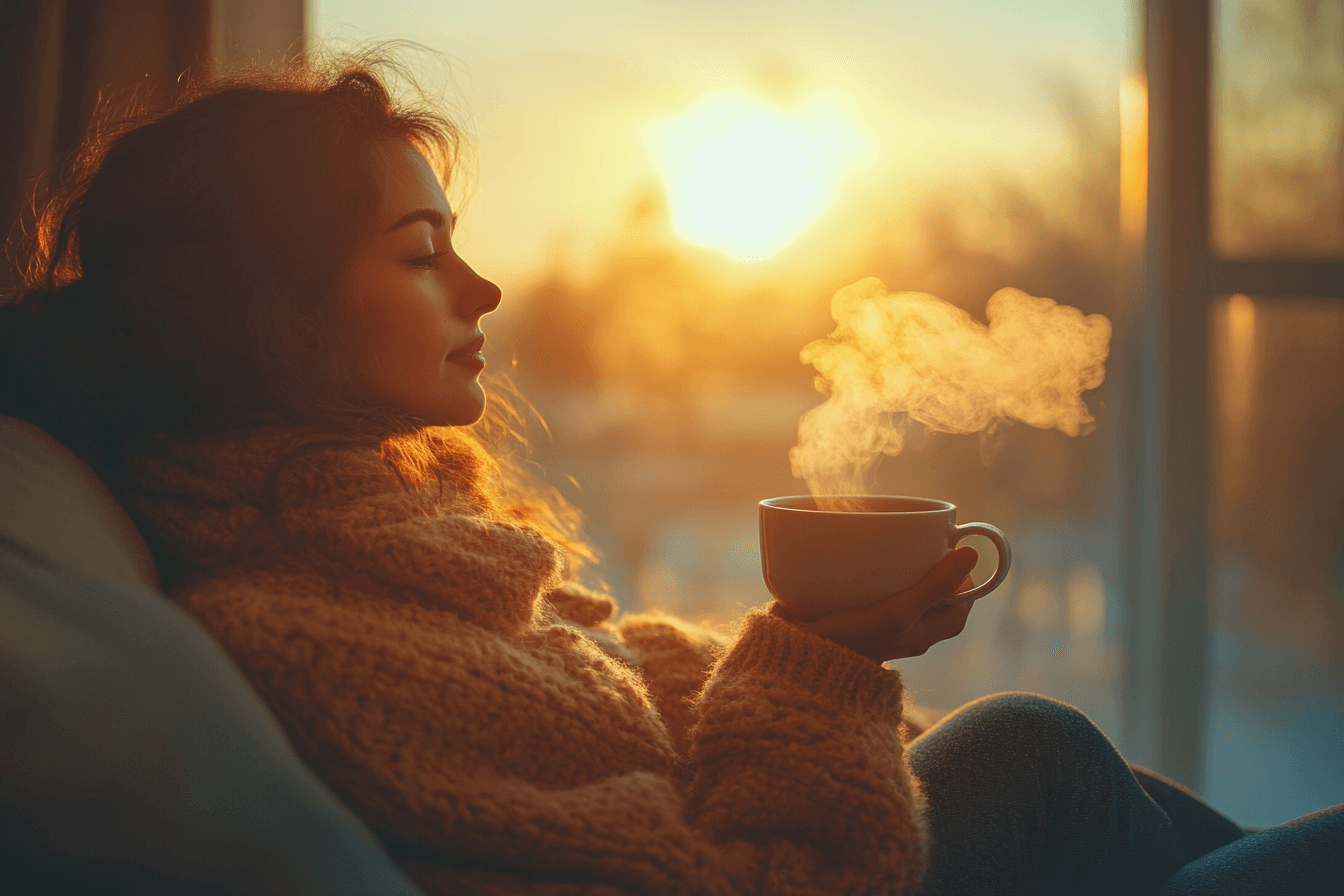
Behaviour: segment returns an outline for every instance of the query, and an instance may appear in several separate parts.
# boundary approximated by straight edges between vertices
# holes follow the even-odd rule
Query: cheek
[[[425,391],[441,378],[451,336],[437,296],[423,283],[384,277],[351,278],[340,292],[341,305],[346,337],[369,397],[377,403],[419,412],[425,397]]]
[[[350,316],[353,341],[364,348],[361,354],[384,369],[413,365],[420,365],[441,360],[448,350],[447,328],[436,298],[431,291],[413,282],[396,284],[381,284],[381,289],[372,284],[361,292],[357,310]]]

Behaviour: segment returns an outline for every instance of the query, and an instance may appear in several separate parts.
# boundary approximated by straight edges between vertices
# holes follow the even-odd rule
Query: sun
[[[691,244],[716,249],[742,261],[758,262],[775,254],[802,235],[833,204],[847,170],[863,151],[864,139],[836,100],[815,97],[791,113],[746,93],[709,95],[677,116],[654,123],[647,136],[667,194],[672,229],[678,237]]]

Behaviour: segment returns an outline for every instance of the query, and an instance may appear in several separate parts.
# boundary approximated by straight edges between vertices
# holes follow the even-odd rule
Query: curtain
[[[179,78],[201,78],[238,64],[267,63],[283,54],[303,52],[305,0],[4,0],[0,5],[0,175],[0,212],[4,236],[15,237],[14,227],[32,228],[32,197],[59,162],[79,144],[96,112],[115,116],[136,108],[149,108],[172,97]],[[12,277],[14,259],[7,253],[4,273]]]

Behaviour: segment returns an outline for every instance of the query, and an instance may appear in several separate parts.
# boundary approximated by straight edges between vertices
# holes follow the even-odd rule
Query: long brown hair
[[[426,156],[447,190],[461,178],[464,143],[460,130],[430,105],[393,98],[383,73],[405,74],[385,48],[325,63],[297,60],[276,71],[253,71],[183,88],[169,107],[95,125],[38,209],[36,230],[20,248],[22,279],[7,289],[0,312],[0,412],[31,420],[61,439],[115,484],[123,459],[157,433],[187,437],[281,423],[317,425],[378,447],[410,488],[457,472],[433,463],[432,440],[419,421],[367,403],[337,325],[333,297],[343,261],[380,200],[376,162],[388,139],[407,140]],[[525,472],[517,458],[516,411],[496,394],[471,437],[485,443],[493,466],[485,472],[511,512],[567,544],[578,557],[591,557],[578,535],[578,514],[551,488]]]

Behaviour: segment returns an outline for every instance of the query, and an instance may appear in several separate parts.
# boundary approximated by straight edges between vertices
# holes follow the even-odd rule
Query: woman
[[[454,252],[448,186],[457,166],[458,134],[438,115],[392,103],[370,59],[339,67],[219,83],[89,143],[66,187],[45,207],[28,281],[4,310],[5,365],[0,409],[43,425],[96,465],[134,514],[153,545],[173,599],[204,623],[275,712],[300,754],[375,830],[393,855],[429,892],[674,893],[1151,892],[1197,856],[1241,838],[1241,831],[1184,792],[1131,770],[1082,714],[1046,699],[1016,694],[974,703],[907,747],[901,740],[902,683],[882,662],[916,654],[962,630],[970,605],[939,606],[966,580],[975,552],[954,550],[916,587],[871,606],[798,625],[776,610],[754,610],[728,645],[671,617],[614,617],[615,602],[572,581],[586,551],[565,505],[520,474],[492,440],[483,389],[480,322],[501,296]]]

